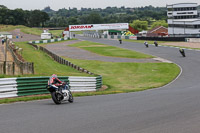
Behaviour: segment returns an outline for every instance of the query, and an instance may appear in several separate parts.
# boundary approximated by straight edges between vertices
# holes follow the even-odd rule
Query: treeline
[[[117,7],[108,7],[104,9],[99,8],[95,9],[89,8],[82,8],[79,10],[76,8],[72,8],[66,9],[64,8],[57,11],[52,10],[50,7],[47,7],[42,10],[43,11],[49,14],[50,20],[46,22],[46,26],[51,27],[65,27],[69,25],[76,24],[87,24],[108,23],[124,23],[122,22],[128,23],[132,23],[134,19],[135,20],[148,21],[148,23],[150,23],[156,20],[167,20],[167,11],[166,7],[158,7],[148,6],[136,8],[126,8],[123,6],[119,8]]]
[[[7,6],[0,5],[0,24],[11,25],[23,25],[31,27],[38,27],[42,26],[43,27],[45,26],[45,22],[50,19],[48,14],[45,12],[39,10],[35,10],[31,11],[19,9],[11,10],[6,7]]]
[[[140,30],[144,30],[147,28],[143,28],[141,27],[145,27],[149,28],[149,26],[154,25],[155,26],[155,22],[159,22],[156,25],[161,25],[161,24],[167,28],[167,24],[164,22],[167,22],[167,11],[166,7],[157,7],[149,6],[134,8],[125,8],[124,6],[117,8],[119,7],[108,7],[104,9],[98,8],[94,9],[90,8],[82,8],[79,10],[76,8],[72,8],[66,9],[64,8],[57,11],[52,10],[50,7],[47,7],[40,11],[41,10],[31,10],[31,11],[19,9],[11,10],[6,7],[2,5],[0,5],[0,24],[21,25],[23,25],[33,27],[66,27],[70,25],[79,24],[88,24],[111,23],[129,23],[133,25],[133,26]],[[139,24],[142,25],[142,26],[134,26]],[[143,26],[144,25],[143,24],[147,25],[148,26]],[[138,20],[140,21],[135,21]],[[143,21],[142,23],[140,22]]]

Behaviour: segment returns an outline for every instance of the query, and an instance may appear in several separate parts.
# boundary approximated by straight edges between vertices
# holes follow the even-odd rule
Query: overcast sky
[[[156,7],[156,6],[160,7],[164,7],[167,5],[165,4],[184,3],[198,3],[199,6],[200,4],[200,0],[0,0],[0,5],[4,5],[10,9],[23,8],[21,9],[29,10],[40,9],[44,9],[44,7],[50,6],[53,10],[57,10],[63,8],[71,8],[75,7],[79,9],[82,7],[85,8],[105,8],[109,6],[114,7],[112,6],[122,7],[120,6],[131,7],[138,7],[151,5]]]

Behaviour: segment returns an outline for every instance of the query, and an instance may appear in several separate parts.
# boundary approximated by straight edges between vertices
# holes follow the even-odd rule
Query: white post
[[[7,43],[8,39],[6,35],[5,43],[5,47],[4,45],[5,49],[4,51],[5,57],[5,63],[7,60]]]

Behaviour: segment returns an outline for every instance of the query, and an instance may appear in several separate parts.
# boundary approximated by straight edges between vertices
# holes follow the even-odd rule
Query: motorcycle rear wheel
[[[53,100],[55,104],[61,104],[62,98],[61,100],[61,96],[58,92],[57,94],[55,91],[51,93],[52,99]]]

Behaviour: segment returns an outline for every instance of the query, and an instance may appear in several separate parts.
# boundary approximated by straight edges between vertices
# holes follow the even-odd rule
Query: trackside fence
[[[49,77],[24,77],[20,78],[4,78],[0,79],[0,98],[14,97],[23,96],[34,95],[41,94],[45,94],[49,93],[46,88],[46,86],[48,83]],[[63,81],[68,82],[69,85],[72,92],[78,92],[95,91],[102,87],[102,78],[101,76],[93,77],[82,77],[68,76],[65,76],[61,77],[57,77]]]
[[[34,63],[32,62],[27,62],[23,61],[20,57],[21,57],[21,55],[16,53],[17,49],[15,49],[10,40],[8,40],[5,46],[6,48],[7,54],[7,56],[9,52],[10,53],[12,58],[13,58],[13,60],[12,62],[10,58],[8,62],[8,58],[4,59],[7,61],[0,61],[0,74],[11,75],[19,75],[30,74],[34,74]]]
[[[10,51],[12,56],[14,60],[13,71],[13,75],[17,75],[18,73],[18,75],[22,74],[20,75],[27,74],[34,74],[34,63],[32,62],[24,62],[19,59],[11,46],[12,45],[8,45],[8,47],[7,47],[9,51]],[[17,66],[19,67],[16,67]]]

